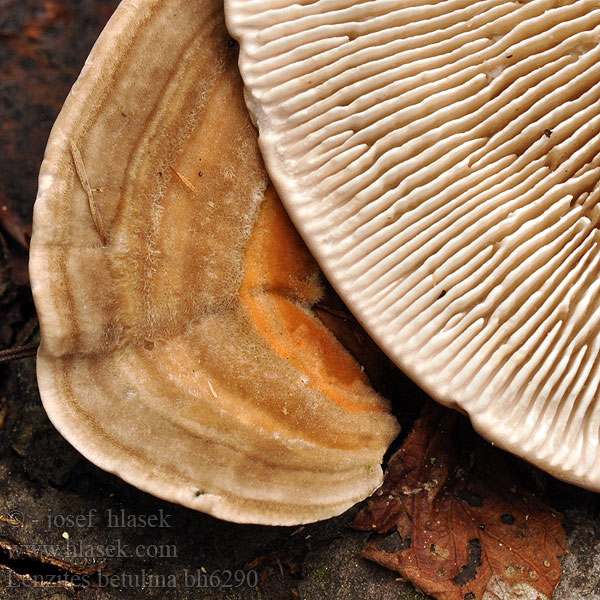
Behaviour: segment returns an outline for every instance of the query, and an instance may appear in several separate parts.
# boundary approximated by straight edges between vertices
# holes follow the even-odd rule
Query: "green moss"
[[[331,587],[335,582],[328,565],[317,565],[311,573],[311,578],[315,584],[317,584],[324,591],[330,591]]]

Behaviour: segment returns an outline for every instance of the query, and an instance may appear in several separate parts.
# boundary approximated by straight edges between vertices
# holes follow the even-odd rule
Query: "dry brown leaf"
[[[517,469],[511,457],[486,443],[474,434],[463,417],[451,411],[428,405],[400,449],[391,460],[383,486],[356,517],[353,527],[363,530],[376,530],[380,535],[370,538],[362,552],[363,556],[399,573],[419,588],[439,600],[549,600],[561,577],[561,567],[558,557],[566,552],[566,539],[561,516],[545,505],[527,482],[517,482]]]

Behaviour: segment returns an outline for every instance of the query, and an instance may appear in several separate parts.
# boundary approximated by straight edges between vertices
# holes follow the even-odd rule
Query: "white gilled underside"
[[[568,481],[600,491],[600,278],[600,7],[597,0],[448,0],[444,1],[350,0],[225,0],[228,29],[241,42],[240,68],[247,92],[247,102],[260,131],[259,143],[271,178],[295,222],[330,280],[385,351],[438,401],[467,412],[478,430],[491,440]]]

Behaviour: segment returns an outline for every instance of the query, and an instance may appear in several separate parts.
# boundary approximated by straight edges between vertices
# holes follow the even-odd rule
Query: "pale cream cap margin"
[[[600,489],[599,433],[600,429],[600,278],[600,8],[597,0],[555,1],[459,0],[431,3],[414,0],[314,0],[225,0],[228,29],[241,43],[240,68],[247,92],[247,103],[260,132],[259,144],[270,176],[293,219],[326,274],[361,323],[395,362],[436,400],[467,413],[478,431],[492,442],[523,457],[560,478],[596,490]]]
[[[221,0],[124,0],[98,40],[53,129],[40,175],[39,192],[35,207],[30,272],[43,341],[38,356],[38,382],[43,403],[55,427],[92,462],[152,494],[232,521],[289,525],[337,515],[371,493],[382,482],[381,459],[398,428],[386,402],[371,390],[360,400],[370,411],[346,412],[307,383],[302,373],[286,363],[255,333],[237,302],[245,251],[267,183],[252,127],[243,101],[234,48],[229,47]]]

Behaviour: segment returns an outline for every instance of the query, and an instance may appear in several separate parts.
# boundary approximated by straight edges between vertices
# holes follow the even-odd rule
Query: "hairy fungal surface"
[[[600,334],[600,231],[600,6],[597,0],[374,0],[359,2],[352,0],[225,0],[229,30],[241,43],[240,68],[269,174],[297,226],[342,297],[388,354],[437,400],[468,413],[478,430],[491,440],[571,482],[600,490]]]
[[[221,0],[124,0],[98,40],[53,129],[41,171],[31,247],[30,275],[42,333],[37,367],[40,396],[51,419],[60,432],[91,461],[154,495],[233,521],[288,525],[316,520],[339,514],[371,493],[382,481],[381,459],[399,429],[387,403],[371,387],[361,367],[310,311],[322,294],[321,273],[284,212],[264,170],[236,66],[237,50],[226,30]]]

